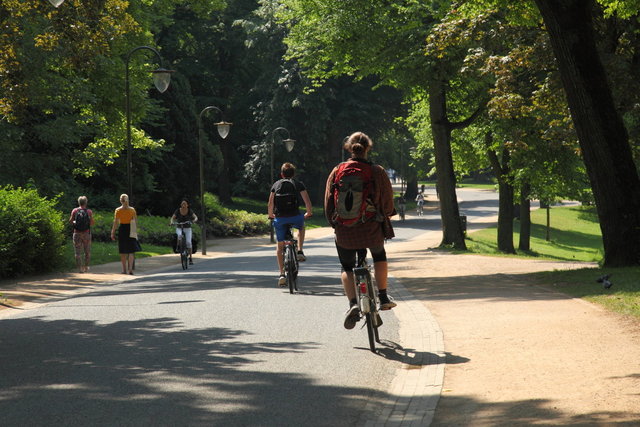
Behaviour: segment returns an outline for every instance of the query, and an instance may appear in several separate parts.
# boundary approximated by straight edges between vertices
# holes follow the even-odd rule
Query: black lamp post
[[[200,191],[201,211],[201,217],[200,219],[201,223],[202,245],[202,254],[206,256],[206,222],[205,217],[206,209],[204,201],[204,171],[203,140],[204,132],[202,124],[202,117],[204,113],[210,110],[215,110],[219,112],[222,117],[223,115],[222,111],[217,106],[206,106],[200,113],[198,117],[198,128],[199,158]],[[225,139],[229,135],[231,123],[227,122],[223,119],[221,122],[215,123],[215,125],[221,138]]]
[[[289,132],[286,128],[282,127],[276,127],[271,133],[271,160],[270,164],[271,166],[270,171],[270,175],[271,183],[275,182],[274,181],[274,152],[275,144],[274,137],[277,131],[282,131],[286,132],[287,138],[281,141],[284,142],[287,152],[291,152],[293,149],[295,144],[295,140],[291,139]],[[273,220],[271,220],[270,235],[270,242],[274,244],[274,239]]]
[[[130,95],[129,72],[129,64],[132,54],[139,50],[151,50],[156,56],[161,66],[157,69],[152,71],[154,84],[157,90],[161,93],[165,92],[169,86],[171,74],[175,71],[162,68],[162,58],[157,50],[151,47],[145,46],[140,46],[129,51],[125,58],[125,84],[126,106],[126,131],[127,153],[127,168],[128,194],[131,201],[132,197],[132,159],[131,136],[131,118]]]
[[[274,183],[274,150],[275,144],[274,137],[276,132],[280,130],[286,132],[287,138],[282,140],[285,144],[287,152],[291,152],[293,149],[295,144],[295,140],[291,139],[290,138],[289,132],[286,128],[282,127],[277,127],[272,131],[271,136],[271,169],[270,174],[271,182]]]

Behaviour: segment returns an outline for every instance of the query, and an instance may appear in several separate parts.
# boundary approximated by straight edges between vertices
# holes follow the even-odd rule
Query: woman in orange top
[[[115,241],[115,231],[118,226],[118,245],[122,266],[122,274],[129,274],[133,275],[134,255],[137,249],[137,240],[130,237],[131,223],[132,219],[137,219],[137,215],[135,209],[129,205],[129,198],[127,194],[120,195],[120,201],[122,205],[115,210],[113,226],[111,232],[111,239]]]

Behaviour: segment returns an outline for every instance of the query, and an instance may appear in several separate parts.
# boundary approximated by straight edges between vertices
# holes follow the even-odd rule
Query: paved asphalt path
[[[309,260],[301,265],[300,292],[291,296],[287,289],[276,287],[274,248],[263,247],[217,259],[202,260],[185,273],[176,265],[153,274],[2,318],[0,325],[0,411],[3,425],[55,426],[60,425],[258,425],[262,426],[339,425],[360,425],[380,419],[375,403],[389,401],[389,387],[401,366],[401,358],[392,356],[403,351],[397,319],[392,311],[383,313],[382,342],[378,354],[370,353],[365,329],[344,330],[341,319],[348,304],[340,286],[338,264],[331,234],[304,245]],[[439,228],[438,213],[397,223],[395,243]],[[471,224],[475,217],[466,212]]]

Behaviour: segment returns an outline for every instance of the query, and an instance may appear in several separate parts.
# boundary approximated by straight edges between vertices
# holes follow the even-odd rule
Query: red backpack
[[[333,217],[333,222],[346,226],[354,226],[363,223],[376,216],[376,210],[370,198],[373,186],[372,165],[368,162],[351,159],[338,165],[334,178],[332,187],[335,210]]]

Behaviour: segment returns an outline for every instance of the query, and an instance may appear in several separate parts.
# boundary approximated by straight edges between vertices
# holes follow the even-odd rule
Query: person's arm
[[[198,218],[194,211],[192,209],[191,213],[192,211],[192,222],[195,223],[197,222]]]
[[[170,226],[174,224],[176,222],[177,218],[176,219],[176,214],[174,213],[170,219],[170,223],[169,224]]]
[[[95,221],[92,210],[89,209],[87,210],[90,218],[90,226],[94,226],[95,225]]]
[[[270,219],[274,219],[275,218],[274,209],[274,202],[275,192],[271,191],[269,196],[268,205],[268,216]]]
[[[117,209],[114,215],[114,219],[111,232],[111,239],[114,240],[115,240],[115,230],[119,225],[119,219],[117,213]]]
[[[324,208],[325,216],[329,224],[334,225],[332,222],[333,214],[335,210],[332,187],[336,169],[334,168],[327,179],[325,188],[324,203]]]
[[[376,185],[379,185],[380,197],[379,201],[380,203],[379,208],[381,213],[387,217],[390,217],[396,214],[395,207],[393,201],[393,189],[389,178],[382,167],[379,167],[379,171],[377,174],[378,179]]]
[[[75,215],[76,209],[73,209],[71,212],[69,220],[69,223],[73,224],[74,219]]]
[[[312,205],[307,191],[303,189],[300,193],[305,204],[306,214],[305,212],[304,218],[306,219],[312,216],[313,215],[312,210]]]

